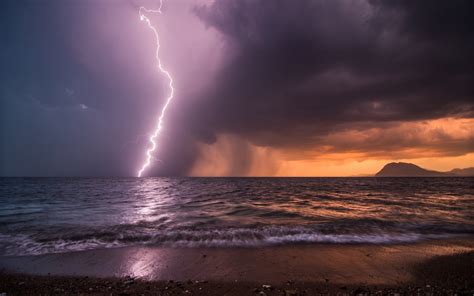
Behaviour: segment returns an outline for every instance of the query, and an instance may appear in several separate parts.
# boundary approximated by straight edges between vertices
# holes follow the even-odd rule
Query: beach
[[[427,295],[462,294],[471,295],[474,291],[474,239],[468,237],[463,239],[435,240],[411,244],[383,245],[356,244],[344,245],[319,244],[313,245],[292,245],[262,248],[164,248],[140,246],[32,256],[13,256],[0,258],[1,278],[0,291],[8,295],[25,294],[65,294],[150,295],[156,294],[169,295],[187,294],[194,295],[268,295],[359,294],[416,294]]]

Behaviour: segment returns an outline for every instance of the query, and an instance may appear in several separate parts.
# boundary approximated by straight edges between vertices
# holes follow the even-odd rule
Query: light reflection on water
[[[384,243],[417,241],[422,239],[460,235],[472,235],[474,231],[474,178],[222,178],[2,178],[0,182],[0,254],[36,254],[138,244],[194,247],[199,246],[254,246],[296,243]]]

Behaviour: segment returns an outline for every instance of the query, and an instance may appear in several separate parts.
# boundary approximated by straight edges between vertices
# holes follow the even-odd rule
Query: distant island
[[[393,162],[385,165],[379,172],[375,174],[375,177],[438,177],[461,176],[474,176],[474,167],[461,169],[457,168],[447,172],[441,172],[432,170],[428,170],[411,163],[397,162],[399,163]]]

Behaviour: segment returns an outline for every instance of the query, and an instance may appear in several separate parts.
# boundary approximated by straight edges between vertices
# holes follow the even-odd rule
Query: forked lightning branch
[[[162,3],[160,0],[160,6],[158,10],[150,10],[140,6],[139,13],[140,20],[145,22],[153,33],[156,41],[156,50],[155,57],[157,62],[157,66],[160,72],[168,79],[169,93],[164,105],[161,110],[155,129],[149,138],[149,147],[146,151],[146,158],[137,174],[138,177],[141,177],[146,169],[150,166],[153,158],[153,154],[157,147],[157,139],[163,127],[163,123],[166,111],[174,96],[173,80],[171,75],[163,66],[159,56],[160,50],[160,41],[158,32],[149,19],[146,14],[155,13],[162,14],[161,9]]]

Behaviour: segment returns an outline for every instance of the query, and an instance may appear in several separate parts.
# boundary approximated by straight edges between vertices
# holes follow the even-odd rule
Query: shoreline
[[[474,238],[451,239],[392,245],[293,245],[253,249],[247,248],[220,249],[216,248],[178,249],[141,246],[22,257],[0,257],[0,292],[12,293],[33,290],[45,293],[49,287],[70,286],[75,289],[97,287],[97,292],[110,294],[109,290],[128,290],[131,294],[158,291],[166,292],[165,287],[178,294],[187,291],[199,295],[220,295],[225,291],[236,291],[223,294],[234,295],[263,292],[267,295],[285,295],[285,290],[312,291],[316,293],[349,293],[358,289],[374,292],[381,290],[387,292],[399,289],[404,293],[417,292],[414,288],[430,293],[432,289],[440,289],[445,292],[454,291],[472,291],[474,287]],[[263,285],[271,285],[274,289],[263,289]]]

